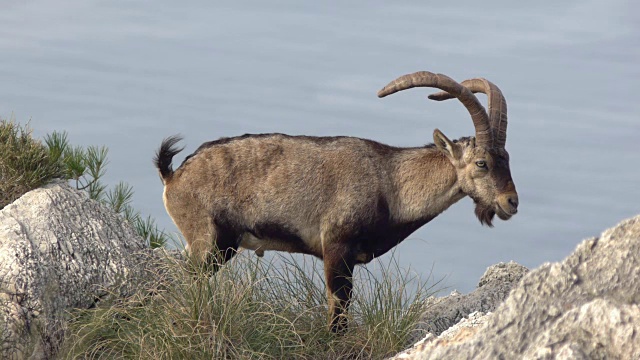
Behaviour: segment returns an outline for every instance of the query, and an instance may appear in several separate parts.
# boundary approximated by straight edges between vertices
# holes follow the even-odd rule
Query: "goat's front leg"
[[[346,313],[348,309],[352,292],[352,279],[355,262],[352,258],[348,247],[344,244],[326,244],[323,253],[324,267],[329,305],[329,326],[331,331],[335,333],[344,333],[348,328]]]

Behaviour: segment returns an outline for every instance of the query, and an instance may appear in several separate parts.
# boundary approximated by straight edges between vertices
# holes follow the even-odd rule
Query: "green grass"
[[[425,311],[425,299],[434,292],[409,271],[401,271],[393,258],[387,263],[372,264],[379,267],[381,274],[376,276],[362,267],[356,272],[353,304],[350,310],[350,327],[345,335],[336,335],[329,332],[327,326],[327,302],[322,277],[321,263],[314,260],[311,266],[297,263],[289,257],[280,256],[276,262],[259,259],[252,252],[238,256],[214,275],[199,273],[193,277],[182,262],[168,258],[166,265],[149,274],[149,279],[156,279],[130,298],[100,305],[97,309],[77,311],[71,323],[61,358],[78,359],[378,359],[390,356],[408,347],[421,314]]]

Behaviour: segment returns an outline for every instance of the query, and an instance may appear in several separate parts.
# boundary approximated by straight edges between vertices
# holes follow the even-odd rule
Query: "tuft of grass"
[[[32,137],[32,131],[28,125],[22,126],[18,124],[12,119],[8,121],[0,118],[0,209],[14,201],[25,193],[41,186],[54,178],[62,176],[64,172],[63,167],[57,160],[50,157],[47,147]]]
[[[409,271],[400,271],[393,259],[389,264],[378,263],[382,273],[381,281],[369,271],[359,271],[355,280],[355,288],[349,332],[339,336],[327,331],[327,304],[321,269],[317,261],[312,262],[311,270],[287,257],[278,257],[285,266],[279,266],[273,260],[268,262],[244,253],[213,275],[190,267],[181,261],[168,257],[165,265],[154,270],[148,277],[153,280],[132,297],[101,304],[96,309],[75,311],[61,358],[72,359],[127,359],[131,358],[182,359],[374,359],[390,356],[406,348],[425,308],[425,299],[433,294],[433,288],[419,284],[415,287],[418,278]]]

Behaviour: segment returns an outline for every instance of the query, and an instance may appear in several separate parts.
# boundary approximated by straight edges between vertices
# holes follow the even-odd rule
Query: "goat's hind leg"
[[[344,244],[330,244],[325,246],[323,253],[324,267],[329,305],[329,326],[331,331],[335,333],[342,333],[346,332],[348,325],[346,314],[349,306],[352,293],[352,279],[355,262],[348,247]]]
[[[233,232],[223,227],[217,225],[210,216],[203,211],[192,211],[187,214],[180,214],[183,216],[172,217],[186,240],[187,244],[185,249],[188,257],[189,271],[195,274],[216,272],[219,267],[234,256],[237,248],[236,237]]]
[[[206,260],[207,268],[212,271],[215,272],[223,265],[237,254],[239,243],[239,236],[237,232],[227,227],[216,224],[214,220],[211,221],[211,226],[213,230],[212,247],[208,253]]]

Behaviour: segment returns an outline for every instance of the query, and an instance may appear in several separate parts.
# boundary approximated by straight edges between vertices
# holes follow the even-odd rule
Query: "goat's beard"
[[[490,227],[493,227],[492,221],[496,213],[493,206],[488,205],[475,201],[475,213],[477,217],[482,225],[486,225]]]

